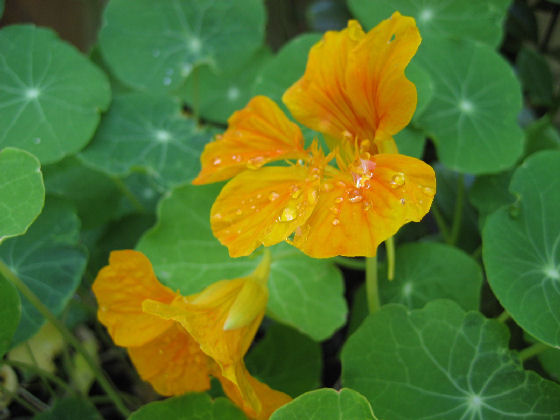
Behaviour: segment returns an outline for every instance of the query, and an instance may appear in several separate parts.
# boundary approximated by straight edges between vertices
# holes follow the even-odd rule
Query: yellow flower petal
[[[280,108],[269,98],[262,96],[257,96],[252,99],[244,109],[235,113],[230,117],[228,130],[214,141],[207,144],[201,156],[202,170],[192,184],[204,184],[228,179],[247,169],[256,169],[268,162],[276,160],[305,157],[303,146],[303,138],[300,128],[286,117]]]
[[[359,159],[357,165],[346,172],[338,172],[334,178],[325,181],[315,210],[306,223],[297,230],[292,244],[308,255],[317,258],[325,258],[338,255],[351,256],[374,256],[379,244],[395,234],[402,225],[410,221],[420,221],[429,210],[435,193],[436,183],[434,170],[428,165],[417,159],[397,154],[378,154],[367,160]]]
[[[297,227],[304,223],[311,213],[316,202],[321,170],[316,167],[310,168],[298,165],[287,167],[267,167],[254,171],[247,171],[238,175],[222,189],[211,210],[211,226],[214,234],[223,245],[227,246],[231,257],[236,257],[249,255],[262,244],[268,246],[281,242],[290,236]]]
[[[167,330],[151,341],[141,346],[128,348],[129,355],[141,378],[151,384],[157,393],[165,396],[180,395],[187,392],[195,392],[204,391],[210,388],[209,367],[209,359],[200,349],[198,344],[179,324],[173,323]]]
[[[115,344],[125,347],[142,345],[150,341],[169,328],[173,323],[142,312],[142,302],[147,298],[168,304],[177,296],[172,290],[162,285],[155,276],[150,262],[142,253],[130,250],[112,252],[109,259],[110,264],[99,271],[92,288],[97,299],[99,307],[98,314],[99,321],[106,326]]]

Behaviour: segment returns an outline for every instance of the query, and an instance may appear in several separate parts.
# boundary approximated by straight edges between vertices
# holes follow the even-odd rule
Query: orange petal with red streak
[[[247,171],[234,178],[222,189],[211,210],[211,225],[213,233],[223,245],[227,246],[231,257],[248,256],[261,244],[268,246],[278,243],[288,238],[295,229],[306,221],[315,206],[320,178],[321,168],[309,168],[298,165],[287,167],[267,167],[254,171]]]
[[[189,392],[197,392],[204,391],[210,388],[209,368],[209,358],[201,351],[197,342],[178,324],[173,323],[166,331],[151,341],[141,346],[128,348],[129,355],[141,378],[151,384],[157,393],[166,396],[179,395]]]
[[[379,154],[366,161],[361,161],[365,172],[340,172],[332,179],[326,181],[320,194],[315,210],[306,223],[297,230],[292,243],[309,256],[317,258],[326,258],[339,255],[348,256],[374,256],[379,244],[395,234],[401,226],[410,221],[420,221],[429,210],[435,193],[436,184],[435,173],[429,165],[417,159],[397,154]]]
[[[214,141],[207,144],[201,156],[202,170],[192,184],[205,184],[228,179],[247,169],[256,169],[271,161],[278,160],[305,157],[303,137],[300,128],[288,119],[279,107],[269,98],[262,96],[258,96],[253,98],[243,110],[235,112],[228,121],[229,125],[228,130]]]
[[[98,314],[99,321],[106,326],[115,344],[126,347],[143,345],[168,329],[173,323],[147,314],[142,311],[142,302],[147,298],[170,304],[176,295],[172,290],[159,283],[153,271],[151,263],[142,253],[131,250],[123,251],[113,251],[110,256],[109,265],[100,270],[92,287],[97,299],[99,307]]]

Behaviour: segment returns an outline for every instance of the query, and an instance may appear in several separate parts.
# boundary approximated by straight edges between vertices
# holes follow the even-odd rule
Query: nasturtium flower
[[[158,282],[148,259],[141,252],[127,250],[111,252],[109,265],[100,271],[92,287],[99,304],[98,317],[101,323],[105,325],[116,344],[127,348],[130,357],[142,379],[148,381],[158,393],[168,396],[210,389],[210,376],[218,377],[226,394],[236,404],[252,419],[267,419],[273,411],[290,400],[289,395],[273,390],[250,375],[245,366],[243,359],[263,318],[268,300],[267,283],[270,265],[270,258],[267,252],[255,271],[247,277],[214,283],[201,292],[190,296],[182,296]]]
[[[233,114],[229,120],[227,131],[206,146],[201,158],[202,170],[193,183],[202,184],[233,178],[222,189],[211,210],[211,225],[214,235],[227,247],[232,258],[248,255],[261,244],[267,246],[286,240],[310,256],[320,258],[336,256],[374,256],[380,243],[395,234],[402,225],[410,221],[420,221],[429,210],[435,193],[435,175],[432,167],[417,159],[399,154],[393,136],[408,124],[415,110],[417,99],[416,89],[403,72],[419,46],[421,39],[413,18],[396,13],[366,34],[357,21],[350,21],[345,30],[327,32],[321,41],[311,48],[304,76],[286,91],[282,99],[297,121],[323,134],[332,152],[325,156],[315,140],[306,150],[300,127],[289,120],[273,101],[263,96],[254,97],[244,109]],[[285,161],[288,165],[262,166],[272,161]]]

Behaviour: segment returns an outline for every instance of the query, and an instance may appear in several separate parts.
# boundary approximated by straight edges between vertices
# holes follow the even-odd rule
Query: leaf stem
[[[464,178],[463,174],[459,174],[457,178],[457,194],[454,211],[453,220],[448,242],[451,245],[455,245],[457,242],[461,228],[462,219],[464,202],[465,191],[464,182]]]
[[[435,202],[434,201],[431,208],[431,212],[437,225],[439,230],[442,235],[445,242],[449,242],[449,229],[441,212],[439,208]]]
[[[55,384],[59,387],[63,389],[67,392],[72,394],[76,391],[73,389],[60,378],[57,376],[33,364],[6,359],[1,362],[7,365],[13,367],[23,370],[26,370],[43,377]]]
[[[506,311],[504,310],[497,318],[496,316],[496,320],[501,323],[505,323],[510,317],[510,314]]]
[[[550,346],[540,342],[538,342],[520,351],[519,354],[521,361],[525,361],[537,355],[550,348]]]
[[[334,262],[339,265],[346,268],[357,270],[365,271],[366,267],[366,263],[365,261],[361,259],[357,259],[346,257],[341,256],[337,256],[333,258]]]
[[[389,281],[394,280],[395,264],[395,252],[394,237],[389,237],[385,242],[386,251],[387,257],[387,276]]]
[[[0,383],[0,395],[4,394],[9,398],[13,398],[16,402],[33,414],[38,414],[42,411],[29,402],[24,398],[19,395],[17,391],[15,392],[8,390],[4,385]],[[7,398],[3,398],[4,401]]]
[[[34,366],[39,370],[39,365],[34,354],[28,339],[25,343],[26,349],[32,361]],[[56,397],[56,395],[53,389],[50,384],[41,373],[38,373],[40,379],[43,384],[47,389],[51,397],[52,398]]]
[[[15,286],[18,290],[41,314],[45,318],[60,332],[66,342],[70,344],[79,353],[80,353],[94,374],[99,384],[111,399],[119,411],[124,417],[128,417],[130,412],[126,407],[118,394],[94,360],[80,342],[66,327],[42,302],[24,282],[17,277],[0,258],[0,273]]]
[[[378,311],[380,307],[378,288],[377,258],[376,256],[372,257],[366,257],[366,292],[369,311],[370,314],[374,313]]]

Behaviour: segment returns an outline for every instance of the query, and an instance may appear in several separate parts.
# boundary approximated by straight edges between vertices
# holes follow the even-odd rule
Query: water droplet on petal
[[[362,201],[363,199],[363,197],[361,195],[357,194],[350,197],[349,200],[352,203],[358,203]]]
[[[292,194],[291,196],[293,199],[297,199],[301,196],[302,190],[298,188],[296,188]]]
[[[297,217],[296,210],[295,208],[288,206],[283,211],[280,217],[280,221],[283,222],[288,222],[293,220]]]
[[[340,220],[336,218],[334,219],[333,219],[331,223],[332,223],[333,226],[336,226],[340,224]]]
[[[335,203],[342,203],[344,199],[344,198],[340,196],[334,199]]]
[[[328,192],[332,190],[333,189],[333,185],[328,183],[326,183],[322,185],[322,190],[326,192]]]
[[[340,212],[340,208],[336,207],[337,206],[333,206],[329,209],[334,215],[338,215]]]
[[[222,218],[222,217],[221,213],[217,213],[213,215],[212,214],[212,218],[216,220],[221,220]]]
[[[261,199],[262,198],[262,194],[258,193],[260,194],[257,194],[256,199]]]
[[[257,169],[263,165],[264,164],[265,158],[261,156],[256,156],[258,157],[251,158],[247,163],[247,168],[250,169]]]
[[[314,204],[317,200],[318,195],[316,190],[310,190],[308,194],[308,202],[312,204]]]
[[[241,209],[237,209],[235,213],[235,214],[239,216],[242,215],[242,211]]]
[[[364,211],[369,211],[371,207],[371,203],[369,201],[365,201],[367,202],[364,202],[363,207]]]
[[[268,197],[270,201],[274,201],[279,198],[280,195],[274,191],[270,193]]]
[[[435,190],[431,187],[427,186],[424,186],[422,190],[424,194],[433,196],[435,194]]]
[[[241,160],[241,156],[237,155],[232,155],[231,159],[236,162],[240,162]]]
[[[212,163],[213,163],[214,166],[216,166],[220,164],[222,163],[220,162],[222,162],[220,158],[215,158]]]
[[[393,175],[391,182],[391,187],[395,189],[400,187],[404,185],[405,183],[405,174],[401,172],[397,172],[397,173]]]

